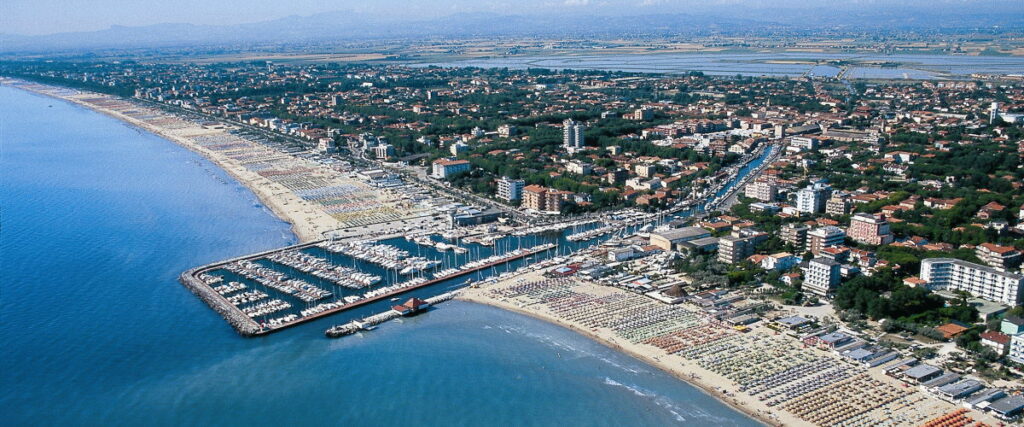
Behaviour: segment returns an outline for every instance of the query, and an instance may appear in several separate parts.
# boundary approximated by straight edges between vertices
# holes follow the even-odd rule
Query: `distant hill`
[[[727,35],[816,32],[824,30],[858,33],[876,30],[912,30],[932,32],[979,29],[990,32],[998,26],[1000,31],[1024,29],[1024,13],[980,13],[965,14],[906,12],[891,8],[882,11],[835,13],[824,13],[820,10],[794,10],[759,13],[755,11],[725,10],[718,14],[692,14],[674,13],[627,16],[597,15],[503,15],[484,13],[458,14],[427,20],[405,20],[341,11],[302,16],[293,16],[251,24],[225,25],[162,24],[136,27],[116,26],[100,31],[65,33],[37,36],[0,35],[0,53],[20,53],[184,46],[220,45],[246,43],[302,43],[395,38],[501,36],[558,36],[573,37],[722,34]]]

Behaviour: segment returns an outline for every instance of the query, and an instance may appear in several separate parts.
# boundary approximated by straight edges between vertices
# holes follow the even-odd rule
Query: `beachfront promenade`
[[[882,367],[869,369],[842,359],[832,352],[806,346],[794,339],[763,326],[740,332],[710,317],[695,307],[668,304],[617,288],[604,286],[576,277],[549,278],[533,270],[465,291],[458,298],[519,312],[570,328],[605,344],[629,353],[702,388],[722,400],[767,423],[777,425],[907,426],[920,425],[938,416],[956,411],[958,406],[935,398],[884,374]],[[969,412],[965,415],[995,425],[990,416]]]

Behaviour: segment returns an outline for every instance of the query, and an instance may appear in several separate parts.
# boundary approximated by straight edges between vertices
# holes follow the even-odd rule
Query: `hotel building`
[[[853,240],[858,242],[876,246],[890,244],[893,240],[893,236],[890,230],[889,225],[884,215],[874,215],[866,213],[857,213],[851,219],[851,224],[847,231],[847,235]]]
[[[1022,290],[1024,290],[1024,275],[997,270],[991,267],[950,258],[928,258],[921,261],[921,279],[927,282],[927,287],[931,289],[962,290],[982,299],[1010,305],[1019,305],[1022,301]]]

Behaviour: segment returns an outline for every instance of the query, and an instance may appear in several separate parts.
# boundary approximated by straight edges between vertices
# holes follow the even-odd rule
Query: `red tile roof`
[[[963,333],[968,330],[968,328],[954,323],[947,323],[936,328],[936,330],[943,334],[943,336],[947,339],[955,337]]]
[[[463,164],[469,164],[469,161],[465,160],[453,160],[443,159],[439,159],[432,162],[435,164],[446,166],[456,165]]]
[[[990,243],[983,243],[978,246],[983,247],[988,250],[1000,254],[1005,254],[1009,252],[1012,252],[1016,250],[1014,247],[1004,246],[994,244]]]
[[[987,331],[979,335],[981,339],[991,341],[1003,345],[1009,344],[1011,337],[1005,334],[998,331]]]

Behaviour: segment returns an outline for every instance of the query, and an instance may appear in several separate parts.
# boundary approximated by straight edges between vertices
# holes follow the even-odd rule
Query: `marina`
[[[567,240],[574,241],[585,241],[614,232],[623,228],[619,225],[607,225],[591,230],[573,234],[567,236]]]
[[[355,241],[344,244],[327,242],[320,243],[316,246],[332,252],[350,256],[357,259],[368,261],[386,268],[399,271],[401,275],[409,275],[425,271],[435,267],[442,262],[435,260],[430,260],[423,257],[410,257],[408,252],[389,245],[378,244],[368,241]],[[439,243],[436,247],[443,243]]]
[[[276,253],[266,258],[278,263],[296,269],[323,279],[331,281],[340,286],[355,289],[360,289],[380,282],[382,277],[369,274],[361,273],[356,270],[331,264],[328,260],[298,251],[284,251]]]
[[[500,267],[507,273],[529,264],[570,254],[625,234],[648,231],[666,220],[698,216],[704,210],[691,204],[671,215],[654,215],[632,210],[625,210],[594,217],[519,227],[497,227],[493,225],[453,229],[442,232],[409,232],[373,239],[355,237],[317,241],[200,267],[184,273],[180,281],[224,317],[243,336],[258,336],[390,298],[414,290],[436,285],[447,286],[441,292],[501,274]],[[774,150],[763,147],[743,162],[745,166],[731,171],[710,193],[716,203],[727,198],[738,182],[755,174]]]
[[[463,262],[459,265],[435,271],[445,260],[410,256],[410,251],[376,241],[358,240],[349,242],[323,241],[303,244],[216,263],[190,270],[182,274],[180,282],[218,312],[243,336],[259,336],[354,308],[395,297],[406,292],[445,282],[458,287],[470,283],[472,279],[451,283],[474,273],[490,276],[497,273],[496,267],[552,252],[558,246],[554,243],[543,243],[525,248],[509,249]],[[395,273],[385,278],[342,265],[346,262],[359,267],[377,266]],[[309,251],[320,251],[333,259],[314,255]],[[406,279],[402,277],[414,274],[419,276]]]

